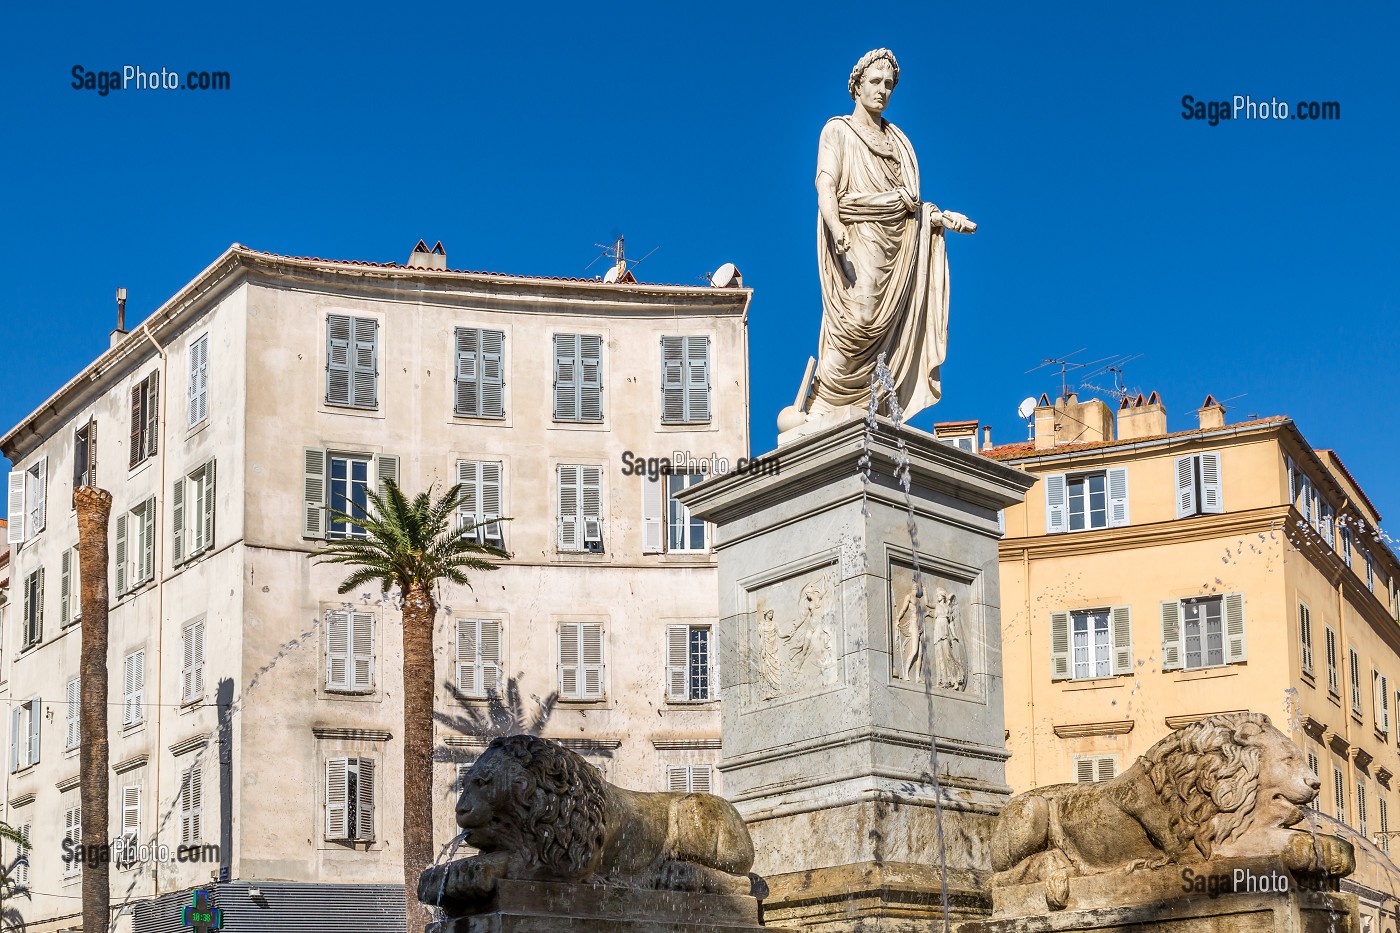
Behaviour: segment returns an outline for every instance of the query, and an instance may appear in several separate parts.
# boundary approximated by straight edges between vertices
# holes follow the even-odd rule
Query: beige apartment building
[[[440,759],[433,811],[440,846],[455,836],[452,790],[458,768],[480,752],[488,691],[516,686],[526,719],[559,694],[542,732],[580,751],[613,781],[638,788],[718,788],[719,721],[715,664],[716,570],[705,524],[691,520],[672,494],[694,477],[649,475],[627,465],[658,457],[724,458],[732,465],[748,453],[746,289],[449,272],[443,251],[420,246],[407,264],[296,259],[234,246],[0,439],[11,463],[9,536],[14,598],[0,630],[0,697],[5,697],[0,818],[29,832],[28,898],[17,906],[33,933],[76,928],[80,872],[61,858],[61,840],[79,835],[77,728],[80,613],[71,488],[88,481],[113,492],[110,704],[112,833],[153,845],[218,844],[214,863],[142,863],[113,870],[120,929],[151,933],[175,928],[189,888],[211,886],[231,928],[275,931],[388,929],[401,914],[400,613],[374,588],[337,596],[344,569],[312,563],[321,541],[361,533],[327,515],[327,504],[347,510],[388,477],[410,492],[465,483],[468,519],[510,518],[481,533],[513,552],[510,563],[464,587],[442,585],[436,634]]]
[[[1034,440],[984,449],[986,455],[1039,477],[1023,504],[1006,509],[1000,554],[1006,711],[1009,749],[1008,781],[1016,792],[1047,784],[1109,779],[1171,730],[1217,712],[1263,711],[1303,748],[1322,785],[1315,807],[1344,824],[1363,865],[1350,882],[1380,931],[1380,912],[1394,916],[1397,873],[1387,854],[1400,800],[1400,566],[1379,531],[1382,518],[1335,451],[1314,449],[1290,418],[1270,417],[1227,425],[1223,408],[1208,396],[1190,430],[1168,431],[1165,406],[1155,394],[1124,401],[1115,414],[1100,400],[1042,399],[1034,414]]]

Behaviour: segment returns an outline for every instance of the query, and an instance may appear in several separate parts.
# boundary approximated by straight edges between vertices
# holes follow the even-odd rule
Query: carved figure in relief
[[[796,620],[779,628],[785,662],[783,674],[784,685],[790,689],[800,690],[815,685],[829,685],[836,681],[835,622],[835,593],[829,574],[824,574],[802,586]]]
[[[926,609],[920,587],[916,585],[906,595],[899,605],[895,617],[893,628],[893,674],[897,679],[919,682],[923,681],[924,648]]]
[[[779,651],[779,641],[778,630],[774,617],[774,610],[760,608],[758,619],[759,658],[758,669],[759,694],[761,699],[770,699],[780,694],[782,690],[782,669]]]
[[[967,682],[966,652],[961,635],[958,619],[957,597],[939,586],[936,590],[932,616],[932,660],[934,685],[942,689],[965,690]]]

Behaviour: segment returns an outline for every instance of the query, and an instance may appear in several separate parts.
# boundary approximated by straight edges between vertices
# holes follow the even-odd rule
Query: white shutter
[[[65,749],[71,749],[79,744],[80,736],[81,682],[79,678],[73,678],[66,684],[66,694],[67,710],[65,736]]]
[[[1161,602],[1160,611],[1161,621],[1162,667],[1163,671],[1178,670],[1183,667],[1181,604],[1176,600],[1166,600]]]
[[[1201,497],[1200,510],[1205,513],[1223,513],[1223,482],[1221,472],[1221,454],[1212,452],[1199,454],[1201,485]]]
[[[579,419],[586,421],[602,421],[602,407],[601,396],[603,390],[601,368],[602,337],[598,335],[581,335],[579,339],[579,368],[580,379],[579,394],[580,406]]]
[[[326,822],[325,835],[328,840],[343,840],[349,838],[349,828],[347,824],[348,800],[348,758],[329,758],[326,763]]]
[[[1070,616],[1068,612],[1051,612],[1050,617],[1052,680],[1070,679],[1072,675],[1070,625]]]
[[[456,464],[456,480],[461,489],[459,494],[458,513],[459,528],[466,528],[479,520],[480,510],[480,461],[458,460]],[[466,535],[471,541],[481,541],[481,530],[474,529]]]
[[[1328,670],[1328,684],[1329,692],[1335,695],[1339,695],[1338,657],[1335,631],[1329,625],[1325,629],[1325,651]]]
[[[327,610],[325,619],[327,631],[327,654],[326,685],[328,689],[345,690],[350,689],[350,612],[346,610]]]
[[[1129,525],[1129,495],[1127,469],[1123,467],[1109,468],[1106,472],[1107,499],[1110,527],[1120,527]]]
[[[1310,523],[1314,523],[1313,502],[1312,480],[1306,475],[1302,475],[1300,485],[1301,510],[1304,520]]]
[[[25,498],[27,475],[24,470],[14,469],[9,473],[8,486],[8,513],[7,544],[22,544],[25,539]]]
[[[704,765],[690,766],[690,784],[692,793],[711,793],[712,785],[712,767]]]
[[[127,556],[127,534],[128,518],[127,513],[120,513],[115,520],[114,545],[114,562],[116,582],[116,593],[118,597],[122,596],[128,589],[129,570]]]
[[[1178,518],[1195,515],[1197,511],[1193,455],[1175,458],[1176,507],[1176,513]]]
[[[1112,671],[1113,675],[1131,674],[1133,670],[1131,607],[1125,606],[1115,606],[1110,609],[1112,652]]]
[[[187,426],[192,428],[207,417],[208,343],[208,334],[204,334],[190,344],[188,362],[187,403]]]
[[[1389,697],[1388,678],[1373,670],[1373,718],[1378,732],[1389,733]]]
[[[1245,661],[1247,657],[1245,609],[1243,593],[1229,593],[1224,596],[1224,634],[1226,663],[1236,663]]]
[[[580,658],[580,636],[578,623],[560,623],[558,637],[559,665],[559,692],[562,697],[576,699],[581,697]]]
[[[641,479],[643,524],[643,553],[662,553],[665,548],[665,505],[664,484],[666,477],[659,476],[654,478],[643,475]]]
[[[690,789],[689,774],[689,767],[681,765],[682,766],[667,766],[667,790],[673,793],[688,793]]]
[[[601,550],[601,525],[602,511],[601,488],[601,468],[594,466],[579,466],[581,513],[583,528],[583,540],[586,549],[590,545],[597,545],[597,550]]]
[[[75,550],[67,549],[61,556],[60,597],[60,625],[67,625],[71,619],[72,613],[72,560]]]
[[[501,684],[501,624],[499,620],[485,619],[479,621],[478,648],[483,692],[499,692]]]
[[[181,822],[181,844],[187,845],[198,844],[202,837],[202,765],[194,764],[183,773],[180,796]]]
[[[36,697],[29,702],[29,725],[28,762],[29,766],[36,764],[40,761],[42,718],[42,701],[40,697]]]
[[[123,786],[122,801],[121,833],[122,837],[134,843],[139,839],[140,825],[140,808],[141,788],[138,784]]]
[[[199,525],[198,544],[200,551],[210,550],[214,544],[216,476],[216,461],[212,459],[203,466],[202,501],[198,503],[191,503],[196,507]]]
[[[477,620],[458,618],[456,622],[455,644],[456,660],[456,688],[461,695],[478,698],[483,693],[481,669],[477,647],[478,631]]]
[[[579,336],[574,334],[555,334],[553,339],[555,355],[554,380],[554,407],[553,416],[555,420],[578,420],[580,416],[578,368],[578,346]]]
[[[377,341],[378,321],[372,318],[353,318],[353,342],[351,358],[351,406],[361,408],[377,408]]]
[[[482,522],[490,522],[501,517],[502,507],[502,464],[498,461],[489,461],[480,463],[480,509]],[[496,522],[482,526],[482,536],[486,542],[499,546],[503,545],[502,523]]]
[[[1077,757],[1075,759],[1075,769],[1076,775],[1075,779],[1077,783],[1092,783],[1095,779],[1095,767],[1096,759],[1089,757]]]
[[[42,456],[31,470],[30,474],[34,479],[34,488],[28,491],[30,524],[28,529],[28,533],[30,537],[44,530],[46,526],[46,497],[48,456]]]
[[[185,497],[186,479],[182,477],[175,480],[172,486],[172,563],[177,564],[184,560],[186,545],[185,514]]]
[[[1097,760],[1096,780],[1100,782],[1110,780],[1115,776],[1116,768],[1116,763],[1113,756],[1102,756]]]
[[[143,583],[154,579],[154,554],[156,503],[155,497],[150,497],[145,502],[142,511],[142,539],[141,543],[142,579]]]
[[[686,391],[684,339],[678,336],[661,336],[662,388],[662,423],[680,423],[686,421]]]
[[[456,354],[455,395],[455,412],[459,415],[475,417],[480,415],[480,407],[479,346],[481,331],[475,328],[455,328]]]
[[[197,699],[204,694],[203,676],[204,648],[204,620],[196,619],[183,629],[182,701]]]
[[[695,335],[685,338],[686,392],[686,421],[692,423],[702,423],[710,421],[710,366],[709,337]]]
[[[1304,673],[1311,675],[1314,670],[1312,636],[1310,609],[1306,604],[1299,602],[1299,632],[1301,668]]]
[[[581,550],[581,537],[579,473],[580,468],[572,465],[560,465],[558,469],[558,506],[559,528],[559,549],[567,551]]]
[[[599,623],[581,623],[579,629],[582,684],[582,696],[586,699],[597,699],[603,697],[604,647],[604,637],[603,626]]]
[[[373,689],[374,653],[374,614],[366,612],[351,612],[350,637],[351,658],[350,671],[351,677],[350,688],[359,691],[367,691]]]
[[[386,495],[386,483],[391,481],[401,488],[400,475],[400,460],[399,456],[379,455],[375,459],[378,485],[377,489],[378,495],[383,499]]]
[[[358,758],[357,763],[357,786],[355,838],[359,841],[372,841],[374,837],[374,806],[375,762],[367,758]]]
[[[668,625],[666,633],[666,671],[667,699],[671,701],[685,701],[689,699],[689,675],[688,654],[690,629],[688,625]]]
[[[304,482],[303,525],[302,536],[306,538],[322,538],[325,533],[325,513],[327,482],[327,456],[325,450],[306,448],[304,452]]]
[[[1046,529],[1047,534],[1064,533],[1068,530],[1066,474],[1051,474],[1044,477],[1045,487]]]
[[[21,706],[16,704],[11,710],[9,736],[9,772],[14,773],[20,766]]]
[[[124,667],[124,724],[130,725],[144,721],[144,649],[132,653],[126,657]]]

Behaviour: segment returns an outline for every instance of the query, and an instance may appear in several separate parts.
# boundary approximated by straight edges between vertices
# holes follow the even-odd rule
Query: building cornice
[[[652,738],[653,747],[659,750],[716,750],[721,748],[721,738]]]
[[[114,772],[119,774],[127,772],[146,765],[149,760],[149,754],[143,753],[128,758],[118,762],[111,767]]]
[[[1246,713],[1246,710],[1224,710],[1200,713],[1183,714],[1165,717],[1165,723],[1171,729],[1176,730],[1203,720],[1211,716],[1220,715],[1236,715]]]
[[[208,731],[192,736],[169,746],[170,753],[175,756],[179,756],[207,745],[211,734]]]
[[[36,793],[30,792],[10,799],[8,805],[11,810],[26,806],[33,803],[36,798]]]
[[[1002,539],[999,544],[1000,561],[1020,561],[1024,555],[1036,559],[1072,556],[1192,542],[1268,530],[1283,531],[1290,513],[1290,506],[1271,506],[1265,508],[1120,527],[1039,536]]]
[[[81,778],[81,774],[76,774],[55,783],[56,789],[61,793],[69,791],[79,786]]]
[[[363,741],[386,742],[392,738],[392,733],[386,730],[382,730],[321,726],[313,726],[312,731],[315,738],[354,741]]]
[[[1126,734],[1132,731],[1135,724],[1134,720],[1117,721],[1075,724],[1062,724],[1053,726],[1055,734],[1061,738],[1074,738]]]

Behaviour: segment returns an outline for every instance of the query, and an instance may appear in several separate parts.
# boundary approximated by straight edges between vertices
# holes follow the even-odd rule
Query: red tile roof
[[[1172,438],[1181,438],[1224,430],[1219,428],[1207,429],[1196,429],[1129,439],[1061,444],[1048,448],[1036,449],[1033,440],[1001,445],[983,451],[984,455],[999,461],[1045,456],[1117,447],[1127,447],[1150,441]],[[1272,416],[1270,417],[1228,425],[1226,429],[1248,428],[1290,422],[1287,416]]]

